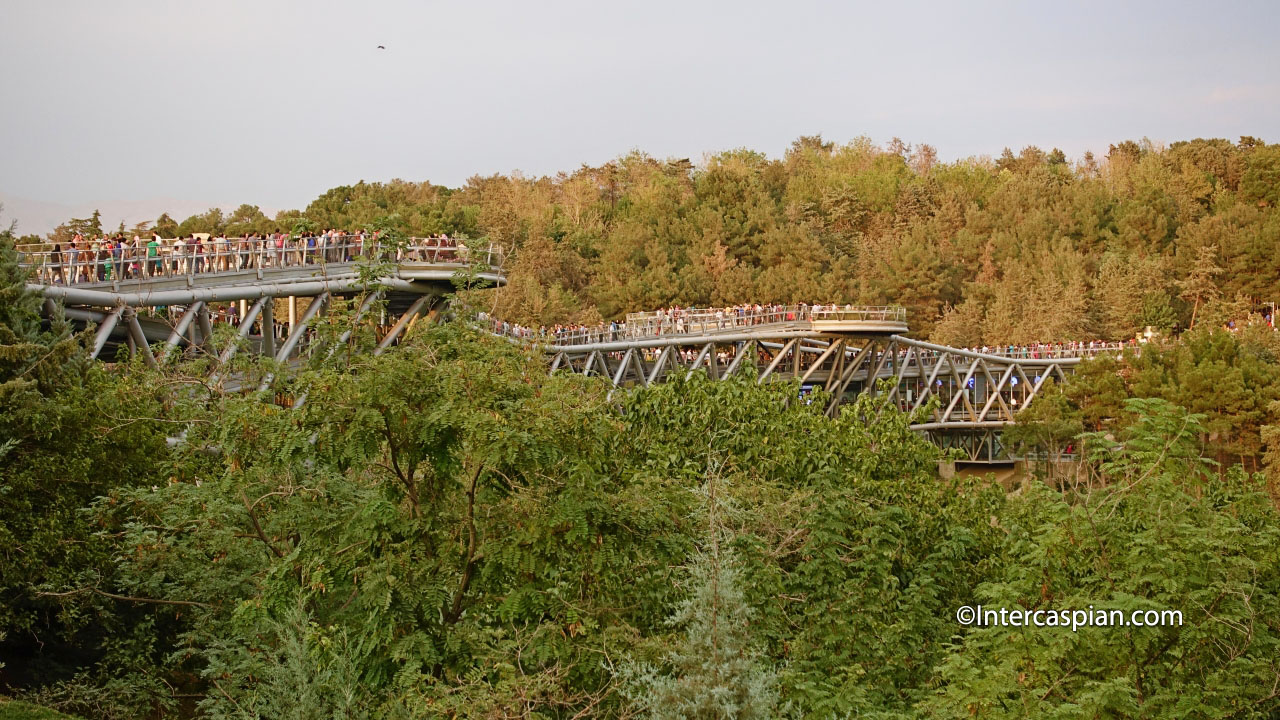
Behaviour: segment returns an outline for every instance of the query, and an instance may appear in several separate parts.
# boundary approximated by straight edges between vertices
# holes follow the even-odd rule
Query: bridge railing
[[[639,338],[673,334],[704,334],[710,332],[792,322],[833,321],[906,321],[906,308],[898,306],[871,307],[867,306],[799,305],[744,306],[712,309],[683,309],[627,314],[624,325],[624,338]]]
[[[479,313],[477,317],[484,328],[498,335],[559,345],[579,345],[685,335],[694,336],[733,330],[755,329],[763,326],[820,320],[873,321],[906,321],[906,309],[901,307],[877,307],[785,305],[713,309],[685,309],[628,314],[624,322],[603,323],[593,327],[532,328],[510,323]]]
[[[1111,342],[1077,342],[1023,345],[991,346],[964,348],[956,348],[969,352],[1012,359],[1061,359],[1091,357],[1100,354],[1121,352],[1127,348],[1135,347],[1135,343]],[[926,351],[922,350],[917,352],[921,358],[935,360],[941,353],[937,351]]]
[[[491,243],[483,247],[472,247],[455,238],[411,238],[404,246],[392,247],[367,235],[321,236],[307,238],[289,236],[284,238],[213,238],[197,245],[169,243],[135,245],[127,242],[123,247],[82,248],[54,250],[19,248],[20,265],[33,268],[36,282],[51,285],[89,284],[117,280],[143,280],[159,278],[187,277],[224,272],[346,263],[380,252],[387,261],[466,265],[477,260],[499,270],[505,260],[504,248]]]

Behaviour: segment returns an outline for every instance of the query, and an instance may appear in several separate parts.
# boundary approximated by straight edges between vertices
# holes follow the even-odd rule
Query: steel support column
[[[148,366],[155,368],[157,363],[137,316],[136,311],[132,308],[126,308],[125,315],[128,333],[132,340],[136,352],[140,352]]]
[[[261,331],[261,354],[267,356],[274,357],[276,350],[275,344],[274,323],[274,306],[275,298],[268,298],[264,304],[259,318]]]

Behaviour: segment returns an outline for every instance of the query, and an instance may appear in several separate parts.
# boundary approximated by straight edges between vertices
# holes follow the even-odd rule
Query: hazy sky
[[[1280,142],[1280,2],[695,2],[456,2],[114,1],[4,0],[0,38],[0,199],[25,232],[46,232],[40,212],[98,206],[118,214],[253,203],[270,210],[301,206],[335,185],[400,177],[458,186],[472,175],[514,171],[536,176],[603,162],[632,150],[698,161],[705,152],[745,146],[779,156],[797,136],[818,133],[841,143],[863,134],[882,144],[894,136],[935,145],[943,159],[999,153],[1004,146],[1062,147],[1072,158],[1123,139],[1257,136]]]

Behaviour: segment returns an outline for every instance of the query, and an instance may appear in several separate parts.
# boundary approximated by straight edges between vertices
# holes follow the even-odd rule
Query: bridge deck
[[[321,243],[318,247],[293,246],[277,249],[265,243],[242,245],[240,240],[206,244],[207,251],[199,254],[169,246],[153,257],[140,248],[79,252],[22,251],[22,265],[31,268],[35,278],[29,286],[49,297],[77,304],[102,307],[125,305],[133,307],[252,299],[268,296],[310,296],[351,290],[359,284],[358,267],[362,259],[380,259],[391,266],[390,283],[402,291],[421,292],[447,284],[458,271],[480,266],[478,279],[495,284],[506,283],[501,268],[506,253],[496,245],[471,248],[447,238],[412,239],[404,246],[382,246],[372,239],[349,235],[340,242]]]
[[[746,305],[719,309],[675,309],[628,315],[625,323],[536,331],[477,314],[477,320],[489,331],[535,345],[550,356],[550,370],[605,376],[616,387],[653,384],[682,371],[703,370],[720,380],[751,366],[760,382],[776,377],[797,378],[806,392],[819,386],[831,394],[827,411],[833,415],[850,396],[887,393],[887,400],[905,410],[917,410],[936,400],[933,411],[914,427],[942,444],[968,442],[970,457],[1002,455],[998,429],[1013,422],[1018,410],[1034,399],[1049,378],[1063,379],[1084,356],[1119,350],[1113,346],[965,350],[908,339],[905,309],[896,307]],[[93,355],[126,344],[152,362],[180,346],[217,354],[215,378],[239,349],[267,354],[286,366],[308,348],[309,324],[336,295],[355,292],[362,284],[354,257],[338,248],[329,252],[214,256],[197,271],[191,257],[165,260],[158,267],[144,267],[128,258],[108,260],[118,276],[110,279],[81,267],[69,274],[77,281],[66,285],[67,270],[52,253],[36,263],[36,288],[48,298],[64,300],[68,318],[99,325]],[[390,276],[379,281],[391,290],[384,312],[399,314],[377,350],[390,346],[419,316],[432,314],[431,301],[458,271],[472,267],[458,247],[399,248],[385,256]],[[273,298],[313,296],[295,323],[293,302],[287,327],[273,312]],[[239,340],[215,349],[211,326],[219,315],[238,324]],[[506,280],[490,263],[478,276],[497,285]],[[135,308],[168,306],[168,314],[139,314]],[[502,255],[491,247],[482,258],[501,263]],[[362,316],[373,304],[370,295],[356,313]],[[212,306],[225,301],[241,301],[238,308]],[[236,377],[218,380],[235,385]]]

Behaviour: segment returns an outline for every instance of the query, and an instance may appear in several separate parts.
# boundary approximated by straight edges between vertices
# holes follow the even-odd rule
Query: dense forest
[[[1106,157],[1069,162],[1062,152],[1030,147],[989,159],[941,163],[929,144],[877,146],[863,137],[844,146],[804,136],[779,160],[746,149],[719,153],[697,167],[686,160],[659,161],[641,153],[555,177],[475,176],[460,190],[412,182],[363,183],[331,189],[302,210],[281,212],[274,220],[248,204],[227,215],[217,209],[178,222],[164,215],[150,227],[164,234],[365,227],[378,220],[416,235],[439,233],[488,237],[518,250],[498,306],[502,317],[528,325],[613,319],[634,310],[760,302],[827,302],[906,305],[915,335],[962,346],[1088,339],[1123,340],[1148,327],[1163,331],[1186,328],[1198,321],[1221,324],[1270,310],[1280,279],[1280,147],[1253,138],[1177,141],[1166,148],[1130,140],[1112,146]],[[101,230],[100,221],[74,220],[54,234]]]
[[[41,298],[26,289],[10,232],[0,243],[0,693],[87,718],[1079,718],[1276,718],[1280,701],[1280,342],[1269,325],[1247,322],[1280,288],[1280,148],[1253,140],[1117,145],[1102,162],[1031,149],[990,162],[937,163],[932,149],[800,139],[781,161],[744,151],[718,154],[701,167],[635,156],[552,179],[476,178],[459,190],[401,182],[334,188],[302,211],[268,219],[252,208],[159,222],[160,233],[375,226],[406,233],[486,236],[514,247],[508,286],[493,297],[503,316],[527,323],[587,320],[667,305],[772,301],[906,303],[915,333],[960,344],[1126,337],[1149,325],[1167,332],[1139,353],[1091,361],[1024,410],[1008,440],[1033,455],[1074,443],[1078,466],[1008,490],[981,477],[939,478],[941,452],[910,429],[913,417],[865,396],[830,419],[792,383],[712,382],[700,373],[611,396],[599,378],[548,374],[542,356],[458,322],[416,326],[400,346],[375,356],[376,327],[339,301],[320,318],[319,341],[335,348],[288,372],[248,352],[234,357],[236,374],[277,378],[271,391],[241,394],[209,382],[209,357],[173,357],[163,364],[89,362],[86,334],[40,316]],[[1180,610],[1182,625],[1159,627],[969,627],[956,622],[957,607],[976,606],[1039,609]],[[309,398],[301,408],[281,407],[276,392]]]

